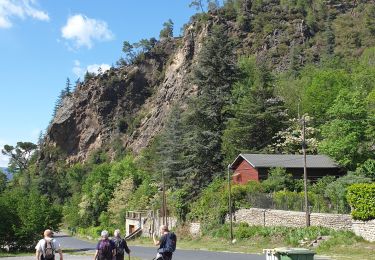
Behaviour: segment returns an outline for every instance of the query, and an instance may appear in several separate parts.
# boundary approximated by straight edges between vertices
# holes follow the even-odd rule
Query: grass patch
[[[3,257],[9,257],[22,256],[26,256],[32,254],[31,252],[14,252],[10,253],[8,252],[4,252],[0,251],[0,258]]]
[[[331,238],[321,243],[317,248],[308,248],[320,255],[328,256],[332,259],[355,259],[368,260],[373,259],[375,248],[375,243],[368,242],[348,231],[336,231],[331,229],[318,227],[300,228],[276,227],[249,226],[245,224],[234,225],[234,236],[237,241],[233,244],[229,242],[229,225],[224,225],[215,229],[205,232],[203,236],[196,238],[189,237],[185,233],[180,235],[177,229],[178,238],[177,247],[179,249],[206,250],[213,251],[241,252],[246,253],[263,254],[263,249],[270,249],[278,247],[299,247],[299,241],[302,240],[312,241],[319,236],[328,236]],[[148,246],[153,247],[152,238],[138,238],[129,242],[129,246],[135,245]]]

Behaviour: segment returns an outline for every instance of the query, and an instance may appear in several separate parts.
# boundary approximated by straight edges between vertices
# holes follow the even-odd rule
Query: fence
[[[283,210],[294,211],[305,211],[304,193],[291,192],[287,192],[269,193],[249,193],[246,197],[246,201],[251,207],[269,209]],[[308,203],[310,212],[321,213],[327,213],[348,214],[352,211],[349,206],[346,202],[340,201],[332,202],[320,195],[313,194],[309,194],[309,198]]]

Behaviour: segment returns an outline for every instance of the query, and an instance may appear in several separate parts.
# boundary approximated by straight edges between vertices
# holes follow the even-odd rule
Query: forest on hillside
[[[302,117],[306,122],[306,141],[308,154],[327,154],[349,171],[348,175],[337,179],[325,178],[309,185],[311,205],[335,204],[337,212],[349,206],[347,191],[353,183],[371,183],[374,191],[375,164],[375,5],[369,1],[332,1],[270,0],[264,1],[228,0],[221,4],[208,0],[209,6],[202,5],[202,1],[192,1],[192,7],[198,7],[198,12],[189,23],[194,25],[196,30],[202,29],[210,21],[212,25],[189,75],[189,81],[198,87],[197,95],[189,99],[187,108],[174,104],[163,129],[140,154],[135,154],[114,143],[115,156],[109,155],[104,147],[90,154],[87,161],[71,164],[65,160],[67,155],[58,147],[44,146],[42,136],[37,144],[22,141],[15,146],[4,146],[2,152],[10,157],[9,169],[14,176],[10,182],[0,175],[0,224],[0,244],[16,249],[22,245],[31,246],[44,228],[76,227],[82,233],[96,234],[101,229],[122,228],[125,212],[129,210],[161,209],[162,174],[167,187],[168,213],[177,217],[180,223],[199,220],[203,225],[203,230],[211,230],[223,224],[228,210],[226,197],[228,193],[226,178],[227,165],[233,161],[239,153],[268,153],[301,154],[302,130]],[[303,195],[301,183],[282,169],[273,169],[268,180],[233,188],[234,208],[252,206],[246,194],[256,193],[273,193],[281,199],[286,197],[299,199]],[[123,47],[125,58],[118,62],[118,66],[130,66],[135,63],[142,63],[154,46],[154,39],[135,46],[138,52],[133,52],[133,45],[125,41]],[[290,19],[290,24],[303,21],[304,32],[290,30],[290,26],[279,21],[280,14]],[[173,37],[173,21],[168,21],[161,32],[161,38]],[[357,217],[364,220],[375,218],[375,209]],[[136,125],[134,117],[128,125]],[[87,75],[86,81],[96,75]]]

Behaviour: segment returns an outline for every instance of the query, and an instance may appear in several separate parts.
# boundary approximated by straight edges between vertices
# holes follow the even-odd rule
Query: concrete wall
[[[306,225],[305,212],[288,211],[267,209],[252,208],[250,209],[240,209],[234,213],[234,222],[241,223],[241,222],[248,223],[249,225],[272,226],[302,227]],[[334,229],[335,230],[349,230],[369,241],[375,241],[375,220],[365,222],[352,220],[351,216],[347,214],[312,213],[310,216],[310,222],[311,226],[320,226]]]
[[[127,237],[130,233],[130,227],[131,225],[135,227],[134,231],[135,230],[138,229],[140,226],[140,222],[139,220],[127,219],[126,220],[126,235]]]
[[[152,237],[153,232],[159,232],[160,227],[163,223],[163,219],[160,217],[151,218],[141,217],[142,218],[137,220],[135,219],[126,218],[126,233],[127,237],[130,234],[129,229],[130,225],[134,225],[136,229],[140,227],[142,228],[142,232],[141,236],[146,237]],[[167,224],[170,229],[174,228],[176,226],[177,220],[176,218],[172,217],[168,217],[167,220]]]

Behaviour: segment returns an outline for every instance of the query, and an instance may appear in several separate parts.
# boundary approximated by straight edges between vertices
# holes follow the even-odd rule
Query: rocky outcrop
[[[188,97],[195,94],[195,87],[189,84],[188,77],[191,69],[191,65],[199,48],[198,44],[205,35],[202,31],[199,36],[195,35],[190,28],[182,39],[166,39],[158,43],[156,47],[159,53],[151,52],[146,54],[144,60],[136,64],[119,68],[114,68],[79,85],[73,93],[64,99],[61,107],[57,112],[47,131],[45,145],[59,147],[67,156],[69,162],[83,161],[87,159],[88,155],[96,149],[106,147],[107,151],[111,151],[111,142],[116,138],[121,141],[123,146],[137,153],[149,144],[150,140],[160,131],[172,105],[177,103],[183,106]],[[121,132],[118,124],[123,119],[127,129],[137,116],[139,121],[136,126]]]

